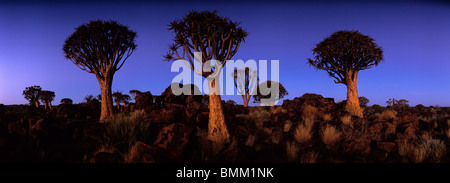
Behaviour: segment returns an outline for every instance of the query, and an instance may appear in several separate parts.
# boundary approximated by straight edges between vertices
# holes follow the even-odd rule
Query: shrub
[[[392,119],[396,119],[395,118],[397,114],[397,111],[393,110],[386,110],[388,111],[384,111],[379,115],[378,120],[381,121],[387,121]]]
[[[440,140],[431,138],[430,134],[424,133],[421,137],[416,144],[414,151],[413,161],[417,163],[422,161],[427,158],[429,158],[434,161],[439,162],[441,158],[445,155],[446,151],[446,147],[444,143]]]
[[[322,141],[328,146],[326,147],[331,147],[335,145],[341,138],[341,134],[334,126],[328,125],[323,129],[322,129],[321,133]]]
[[[331,121],[332,119],[332,118],[331,114],[327,113],[328,114],[324,114],[322,117],[324,121]]]
[[[107,139],[107,143],[118,148],[118,149],[122,147],[125,148],[133,144],[137,141],[141,141],[146,142],[149,136],[150,124],[151,120],[147,117],[144,111],[138,110],[128,115],[123,113],[118,114],[113,117],[106,125],[105,132],[105,138]]]
[[[298,146],[295,142],[289,142],[286,144],[286,148],[287,158],[289,161],[295,161],[298,157],[299,150],[300,150]]]
[[[316,116],[317,110],[318,109],[310,105],[306,105],[303,109],[302,116],[303,121],[308,125],[313,124]]]
[[[413,153],[414,149],[414,145],[405,140],[401,141],[398,145],[398,151],[399,155],[403,157],[407,157],[411,155]]]
[[[308,126],[304,124],[299,124],[301,125],[298,125],[294,133],[294,137],[296,141],[300,143],[304,143],[308,142],[311,138],[312,136],[311,131],[311,127]]]
[[[345,125],[350,126],[351,126],[352,120],[351,121],[351,116],[349,115],[345,115],[340,118],[342,123]]]
[[[291,128],[292,126],[292,122],[290,120],[286,120],[285,124],[284,125],[283,130],[284,132],[288,132]]]
[[[266,122],[270,121],[271,117],[270,112],[260,107],[250,111],[248,115],[249,118],[254,121],[256,127],[259,128],[263,128],[265,122]]]

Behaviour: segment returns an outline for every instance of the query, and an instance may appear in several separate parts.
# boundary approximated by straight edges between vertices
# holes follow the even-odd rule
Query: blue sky
[[[28,86],[39,85],[44,89],[56,92],[55,104],[67,97],[80,103],[87,94],[100,94],[98,83],[94,75],[81,70],[63,56],[62,46],[65,39],[73,33],[75,27],[94,19],[116,20],[138,33],[136,50],[114,77],[113,90],[127,92],[132,89],[151,92],[158,95],[169,86],[174,76],[179,73],[170,73],[171,63],[165,62],[162,57],[173,38],[173,33],[167,30],[167,23],[184,15],[191,9],[206,10],[219,10],[219,14],[240,22],[250,34],[233,59],[280,60],[280,81],[289,92],[288,99],[300,96],[304,93],[317,93],[327,97],[335,98],[335,101],[346,100],[346,87],[341,84],[335,84],[325,71],[317,71],[306,64],[307,58],[311,57],[314,46],[337,30],[357,30],[374,38],[377,44],[383,48],[385,61],[378,66],[368,70],[361,71],[358,78],[358,95],[367,97],[374,104],[384,105],[389,98],[403,98],[409,100],[411,105],[415,104],[450,106],[450,4],[407,1],[394,3],[358,2],[326,3],[298,2],[271,2],[257,3],[232,1],[231,3],[198,1],[190,3],[176,2],[116,2],[99,1],[92,3],[78,3],[74,2],[58,3],[0,3],[0,104],[26,104],[21,92]],[[241,96],[223,96],[225,100],[232,99],[242,104]]]

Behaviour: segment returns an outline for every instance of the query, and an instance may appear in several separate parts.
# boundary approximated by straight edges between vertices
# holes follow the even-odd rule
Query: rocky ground
[[[449,162],[450,108],[417,106],[413,107],[400,106],[384,108],[376,105],[365,108],[364,113],[365,118],[351,117],[343,109],[344,103],[335,103],[333,99],[313,94],[309,94],[290,100],[285,100],[281,106],[272,107],[244,107],[229,101],[222,104],[231,138],[229,142],[224,144],[214,144],[206,139],[208,116],[207,100],[200,96],[175,96],[167,91],[154,100],[150,93],[145,93],[137,97],[136,103],[122,108],[111,123],[99,123],[100,103],[96,100],[86,103],[71,105],[59,105],[48,111],[27,106],[10,106],[0,105],[0,162],[88,162],[92,163],[105,162],[138,163],[167,162],[296,162],[308,163],[323,162],[340,163],[393,162],[397,163],[416,162]]]

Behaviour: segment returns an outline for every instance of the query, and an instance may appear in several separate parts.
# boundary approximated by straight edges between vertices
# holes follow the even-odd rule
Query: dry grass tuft
[[[301,124],[299,125],[298,125],[294,133],[294,137],[297,142],[302,143],[306,143],[311,140],[312,134],[311,130],[313,129],[307,125]]]
[[[284,125],[283,130],[284,132],[288,132],[291,128],[293,123],[289,120],[286,120],[285,124]]]
[[[414,144],[407,142],[409,141],[403,140],[405,141],[400,142],[400,144],[398,144],[398,151],[399,155],[403,157],[407,157],[411,155],[413,153],[415,146],[414,148]]]
[[[328,114],[324,114],[322,117],[323,120],[328,122],[329,121],[333,120],[332,119],[332,118],[331,114],[327,113]]]
[[[386,110],[388,111],[384,111],[379,115],[378,120],[381,121],[387,121],[393,119],[395,119],[397,114],[397,111],[393,110]]]
[[[351,116],[350,115],[346,115],[344,117],[343,115],[340,119],[341,121],[344,125],[351,126],[352,125]]]
[[[322,141],[328,146],[326,147],[331,147],[335,145],[337,142],[341,140],[341,132],[338,131],[334,126],[328,125],[321,131]]]
[[[305,124],[309,125],[313,124],[316,117],[317,112],[317,108],[314,107],[310,105],[306,105],[303,109],[302,118],[305,123]]]
[[[300,150],[298,146],[295,142],[288,142],[286,145],[286,149],[287,157],[289,161],[295,161],[298,157],[299,150]]]

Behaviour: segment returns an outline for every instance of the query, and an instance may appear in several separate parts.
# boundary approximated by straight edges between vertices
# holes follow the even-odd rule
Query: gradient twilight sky
[[[289,92],[287,99],[292,99],[306,93],[317,93],[327,97],[335,98],[335,101],[346,100],[346,87],[341,84],[335,84],[325,71],[317,71],[307,65],[307,58],[312,57],[312,48],[327,36],[338,30],[358,30],[362,33],[371,36],[384,50],[385,61],[378,66],[368,70],[361,71],[358,78],[358,95],[367,97],[374,104],[384,105],[389,98],[403,98],[409,100],[411,105],[415,104],[450,106],[450,4],[437,2],[427,3],[404,1],[394,3],[356,2],[327,3],[297,2],[267,2],[259,3],[231,1],[231,3],[199,1],[193,2],[153,2],[99,1],[93,2],[38,3],[26,2],[17,3],[11,2],[0,2],[0,104],[24,104],[28,102],[21,95],[26,86],[39,85],[44,89],[55,91],[56,95],[54,104],[58,104],[61,99],[67,97],[73,99],[75,103],[83,101],[84,96],[91,94],[96,95],[100,93],[99,85],[94,75],[81,70],[63,56],[62,46],[66,38],[74,32],[74,28],[95,19],[116,20],[138,33],[136,43],[138,47],[122,68],[114,75],[113,90],[127,92],[132,89],[151,92],[158,95],[168,87],[174,76],[179,73],[170,73],[171,63],[162,61],[164,55],[175,34],[167,30],[167,24],[176,18],[180,18],[192,9],[205,10],[219,10],[219,14],[240,22],[250,34],[233,59],[280,60],[280,81]],[[242,105],[241,96],[224,96],[224,100],[232,99]]]

